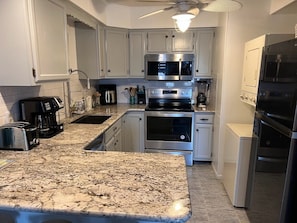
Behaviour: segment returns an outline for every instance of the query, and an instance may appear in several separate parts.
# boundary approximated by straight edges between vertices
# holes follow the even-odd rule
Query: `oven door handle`
[[[288,128],[279,123],[278,123],[271,119],[265,116],[261,116],[263,117],[260,119],[261,124],[265,125],[271,128],[272,128],[285,136],[289,138],[292,138],[293,135],[291,130]]]
[[[188,117],[192,118],[193,116],[193,112],[167,112],[161,111],[163,112],[155,111],[146,111],[145,114],[145,116],[162,117]]]

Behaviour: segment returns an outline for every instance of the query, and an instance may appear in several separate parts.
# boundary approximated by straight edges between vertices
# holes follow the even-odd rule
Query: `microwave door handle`
[[[109,91],[106,91],[105,93],[105,97],[106,103],[109,103]]]
[[[179,80],[181,80],[181,75],[182,65],[182,61],[183,60],[179,59]]]

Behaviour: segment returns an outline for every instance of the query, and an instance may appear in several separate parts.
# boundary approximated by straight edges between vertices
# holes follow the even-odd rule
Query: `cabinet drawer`
[[[196,114],[195,117],[195,123],[213,123],[213,116],[214,118],[213,114]]]
[[[121,129],[121,120],[119,120],[115,122],[116,123],[112,125],[105,133],[105,143],[107,143],[115,134],[115,133]]]

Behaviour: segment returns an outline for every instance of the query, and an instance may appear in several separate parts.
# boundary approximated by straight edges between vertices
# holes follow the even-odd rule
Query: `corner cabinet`
[[[139,112],[131,111],[127,113],[122,117],[122,148],[124,152],[144,152],[144,112]]]
[[[193,160],[198,161],[211,161],[212,151],[212,145],[213,125],[213,116],[215,116],[211,113],[195,113],[195,122],[194,143],[194,153]]]
[[[68,57],[67,52],[66,17],[65,8],[60,1],[54,0],[10,0],[8,1],[1,1],[0,6],[1,10],[0,17],[0,24],[2,31],[0,45],[1,50],[0,63],[2,74],[0,81],[0,86],[33,86],[42,81],[62,80],[68,78]]]
[[[214,37],[215,33],[213,29],[209,30],[202,30],[196,31],[196,41],[195,46],[196,50],[195,67],[195,77],[211,77],[212,75],[212,61],[213,51]]]
[[[106,56],[106,67],[107,71],[106,73],[106,77],[116,78],[117,77],[127,77],[129,72],[128,57],[128,29],[110,28],[107,27],[105,30],[105,34]]]

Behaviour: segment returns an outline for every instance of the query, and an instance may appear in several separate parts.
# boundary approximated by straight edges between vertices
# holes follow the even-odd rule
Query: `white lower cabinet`
[[[144,113],[142,112],[133,112],[135,111],[126,113],[122,119],[122,151],[129,152],[144,152]]]
[[[105,133],[104,136],[104,140],[105,150],[108,151],[121,151],[122,145],[121,128],[121,119],[119,119],[116,123],[111,126]]]
[[[212,145],[213,125],[213,114],[203,113],[198,113],[200,114],[195,114],[195,122],[194,143],[194,153],[193,160],[198,161],[211,161],[212,151]]]

